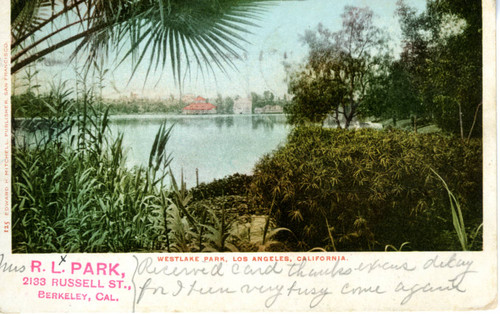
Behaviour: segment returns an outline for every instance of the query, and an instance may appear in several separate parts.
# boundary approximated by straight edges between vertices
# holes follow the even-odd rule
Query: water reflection
[[[225,118],[226,127],[230,128],[231,127],[234,125],[234,120],[233,116],[229,116]]]
[[[284,116],[272,115],[261,115],[257,116],[245,115],[218,115],[214,116],[168,116],[148,117],[136,116],[133,120],[130,116],[125,119],[114,117],[111,126],[113,134],[120,132],[124,134],[124,145],[129,148],[127,156],[129,165],[147,165],[148,154],[159,126],[165,119],[168,124],[175,124],[169,141],[167,145],[167,150],[172,153],[173,160],[171,165],[174,173],[179,177],[182,170],[188,186],[193,186],[196,181],[195,169],[199,169],[199,176],[200,182],[207,182],[236,172],[243,173],[250,173],[258,160],[265,154],[270,152],[285,142],[290,129]]]
[[[113,125],[128,125],[132,123],[138,125],[143,125],[160,124],[166,120],[168,124],[185,125],[202,128],[207,127],[214,126],[220,129],[224,127],[229,128],[233,127],[236,124],[242,124],[251,123],[252,129],[264,128],[265,129],[272,130],[275,124],[286,125],[286,119],[284,115],[278,114],[270,114],[268,115],[263,114],[259,115],[215,115],[211,116],[207,115],[190,116],[180,115],[172,115],[168,116],[162,115],[137,115],[117,116],[111,117]]]
[[[286,120],[283,115],[254,115],[256,116],[252,116],[252,128],[254,129],[258,129],[259,127],[263,127],[264,129],[273,130],[275,124],[280,123],[286,123]]]
[[[167,147],[167,151],[172,154],[173,160],[171,164],[172,171],[179,179],[182,170],[188,187],[196,184],[196,169],[199,169],[199,182],[206,182],[235,173],[251,173],[254,166],[263,155],[272,151],[285,142],[287,136],[291,128],[286,122],[285,115],[224,115],[202,116],[144,115],[128,115],[126,116],[111,116],[110,121],[110,142],[119,134],[123,134],[123,143],[126,150],[126,160],[128,168],[138,165],[147,166],[152,145],[156,134],[161,124],[166,121],[167,126],[174,125]],[[34,143],[39,142],[41,138],[46,137],[48,128],[42,125],[26,125],[26,129],[20,128],[15,132],[16,144],[21,146],[23,142]],[[66,142],[77,131],[74,127],[72,133],[68,132]]]
[[[215,117],[214,121],[216,126],[220,129],[224,124],[224,118],[222,117]]]

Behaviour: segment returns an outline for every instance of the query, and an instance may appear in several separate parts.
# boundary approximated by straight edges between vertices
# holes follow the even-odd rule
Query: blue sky
[[[251,29],[252,35],[245,36],[252,44],[245,44],[247,60],[236,63],[237,70],[228,69],[228,75],[216,71],[215,77],[207,76],[203,79],[199,72],[193,69],[183,84],[182,92],[211,97],[215,97],[219,92],[224,96],[245,96],[253,91],[259,93],[269,90],[278,95],[283,95],[286,91],[285,74],[282,63],[285,51],[289,62],[300,63],[307,54],[307,48],[301,44],[299,37],[308,29],[315,29],[319,22],[332,31],[339,30],[342,24],[341,15],[346,5],[369,7],[375,12],[375,24],[384,29],[396,48],[400,41],[400,33],[398,21],[394,14],[397,0],[305,0],[303,1],[284,1],[270,7],[257,23],[259,27]],[[150,75],[145,86],[144,81],[147,64],[143,64],[129,82],[131,75],[131,64],[123,64],[117,68],[111,62],[106,65],[111,70],[105,81],[104,97],[128,96],[132,92],[144,97],[153,98],[165,98],[171,95],[178,96],[180,92],[174,81],[169,68]],[[40,74],[38,79],[45,82],[53,80],[66,80],[70,82],[75,80],[75,70],[70,66],[60,64],[51,66],[39,66]],[[52,58],[65,59],[72,49],[67,49],[53,53]],[[421,12],[425,7],[425,0],[407,2]]]

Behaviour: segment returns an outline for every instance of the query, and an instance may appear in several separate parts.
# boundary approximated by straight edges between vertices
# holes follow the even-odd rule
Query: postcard
[[[3,17],[0,21],[1,68],[0,161],[0,312],[115,312],[412,311],[489,310],[497,307],[497,184],[495,0],[454,1],[362,0],[69,0],[1,1]]]

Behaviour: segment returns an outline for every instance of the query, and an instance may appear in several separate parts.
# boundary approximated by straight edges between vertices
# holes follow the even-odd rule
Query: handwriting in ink
[[[365,287],[357,286],[359,287],[351,287],[349,283],[344,284],[344,285],[341,290],[341,294],[345,294],[360,295],[367,293],[383,294],[387,292],[383,290],[381,290],[382,288],[378,285],[374,286],[376,287],[371,286]]]
[[[66,259],[67,255],[63,256],[61,255],[60,257],[61,259],[59,263],[60,266],[62,264],[60,263],[66,262]]]
[[[366,264],[360,263],[360,264],[355,270],[359,271],[363,271],[367,270],[367,273],[370,273],[375,270],[381,270],[385,271],[390,270],[395,270],[414,271],[416,268],[416,266],[411,266],[406,262],[405,262],[401,264],[394,264],[390,262],[380,262],[379,259],[378,259],[373,262],[368,263]]]
[[[282,295],[282,291],[284,287],[284,285],[274,285],[276,286],[267,285],[269,286],[261,285],[260,286],[256,285],[252,286],[248,284],[243,284],[240,289],[240,292],[246,294],[257,293],[262,295],[263,294],[272,294],[266,299],[264,304],[266,308],[270,308],[276,301],[278,297]]]
[[[0,253],[0,269],[3,273],[7,272],[11,273],[12,272],[16,272],[20,273],[24,272],[26,268],[24,265],[18,266],[12,264],[5,261],[4,260],[5,258],[4,253]]]
[[[320,304],[326,295],[333,294],[327,290],[329,289],[327,288],[319,288],[321,289],[313,288],[301,288],[297,286],[297,281],[294,281],[291,287],[288,288],[288,296],[300,295],[304,295],[307,296],[312,295],[313,297],[309,304],[309,308],[313,308]]]
[[[456,291],[462,293],[466,291],[462,284],[466,276],[471,273],[475,273],[475,271],[469,270],[471,265],[467,265],[466,270],[460,273],[453,278],[448,280],[449,284],[445,285],[434,285],[429,282],[425,284],[411,284],[407,285],[400,281],[395,290],[395,292],[407,292],[406,296],[402,300],[400,304],[404,305],[410,301],[414,295],[420,292],[424,293],[435,292]]]
[[[154,296],[159,297],[165,296],[172,297],[182,296],[195,298],[204,295],[220,296],[225,295],[236,295],[254,297],[263,301],[266,308],[270,308],[282,299],[305,299],[310,309],[315,308],[330,295],[336,294],[360,297],[365,295],[380,296],[395,294],[401,296],[400,306],[407,304],[416,296],[423,293],[465,293],[467,288],[467,278],[476,271],[472,270],[473,261],[460,259],[457,253],[445,255],[437,255],[420,263],[412,261],[394,262],[379,259],[364,261],[353,267],[339,260],[333,263],[316,263],[304,260],[285,264],[276,262],[267,264],[240,263],[236,261],[226,267],[226,263],[205,263],[186,266],[157,264],[149,256],[141,260],[135,255],[136,266],[132,277],[133,297],[133,312],[136,306],[149,300]],[[214,284],[215,280],[229,275],[239,280],[229,281],[228,286]],[[397,273],[401,279],[393,283],[389,281],[375,281],[391,273]],[[456,271],[447,277],[432,277],[434,271]],[[369,277],[367,283],[353,283],[354,278],[361,273],[364,278]],[[328,278],[328,282],[313,279]],[[257,280],[245,281],[243,278],[253,278]],[[409,275],[412,271],[414,274],[405,278],[404,273]]]
[[[305,260],[300,263],[294,263],[287,265],[289,266],[288,277],[297,277],[301,278],[306,277],[322,277],[327,276],[333,278],[337,276],[347,276],[352,273],[352,269],[348,267],[347,268],[339,267],[340,262],[338,259],[332,267],[317,270],[312,267],[308,272],[306,269],[306,262]]]

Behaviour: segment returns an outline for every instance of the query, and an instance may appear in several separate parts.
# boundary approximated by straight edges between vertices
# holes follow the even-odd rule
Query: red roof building
[[[215,114],[216,112],[216,106],[210,103],[206,102],[206,99],[200,96],[198,96],[194,101],[187,106],[183,108],[183,114]]]
[[[196,103],[205,103],[206,101],[206,99],[200,96],[199,96],[193,101]]]

